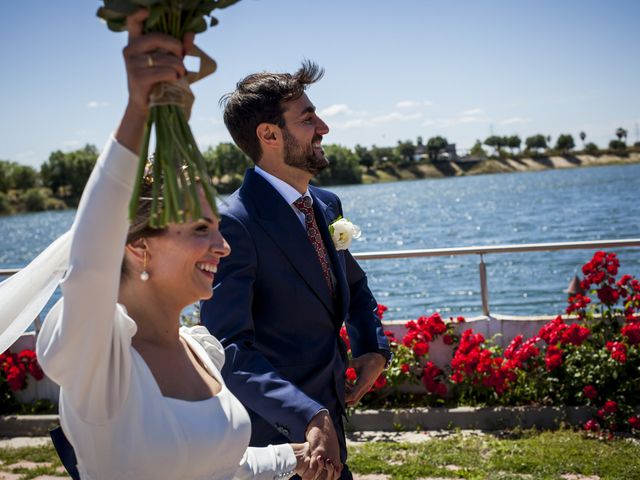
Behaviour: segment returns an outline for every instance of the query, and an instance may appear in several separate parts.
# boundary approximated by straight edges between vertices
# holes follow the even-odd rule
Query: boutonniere
[[[339,218],[329,225],[329,230],[336,250],[345,250],[349,248],[354,238],[359,238],[361,234],[360,228],[356,225],[344,218],[338,217]]]

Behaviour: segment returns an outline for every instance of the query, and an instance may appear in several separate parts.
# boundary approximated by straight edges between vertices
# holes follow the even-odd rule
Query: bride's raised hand
[[[186,34],[182,41],[161,33],[151,33],[143,34],[144,22],[148,15],[148,10],[141,9],[127,17],[128,44],[123,51],[126,69],[129,95],[127,107],[121,123],[116,133],[116,139],[122,144],[134,152],[138,152],[149,109],[149,98],[151,91],[156,84],[163,82],[175,83],[187,74],[183,61],[185,53],[193,44],[194,34]]]

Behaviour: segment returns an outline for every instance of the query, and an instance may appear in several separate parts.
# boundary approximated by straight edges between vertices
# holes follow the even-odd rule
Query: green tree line
[[[95,146],[88,144],[82,148],[71,152],[53,151],[39,170],[12,161],[0,160],[0,214],[61,209],[77,206],[85,185],[98,157],[98,151]],[[325,154],[329,160],[329,167],[317,176],[315,183],[322,186],[362,183],[363,173],[372,169],[403,168],[413,163],[434,161],[449,157],[441,157],[449,144],[446,138],[440,135],[429,138],[425,144],[422,137],[413,140],[399,140],[395,146],[367,146],[357,145],[353,148],[332,144],[324,146]],[[534,156],[572,153],[576,148],[574,137],[569,134],[560,134],[553,144],[549,135],[537,134],[522,139],[518,135],[504,136],[491,135],[482,142],[478,140],[469,152],[469,156],[475,159],[510,156]],[[252,167],[252,162],[235,144],[226,142],[203,151],[207,169],[220,193],[228,193],[236,189],[241,183],[246,169]],[[610,141],[608,151],[612,153],[625,154],[627,150],[627,131],[621,127],[614,132],[616,138]],[[579,137],[582,144],[582,153],[595,155],[603,152],[592,142],[586,142],[587,136],[585,132],[580,132]],[[640,145],[636,144],[633,148],[637,149]]]

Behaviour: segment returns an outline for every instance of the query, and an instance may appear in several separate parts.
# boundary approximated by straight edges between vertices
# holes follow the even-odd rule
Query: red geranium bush
[[[37,381],[43,378],[44,374],[38,363],[35,352],[29,349],[25,349],[18,353],[13,353],[8,350],[0,355],[0,413],[7,413],[15,408],[16,401],[13,396],[12,392],[20,391],[26,388],[29,376]]]
[[[364,406],[475,405],[585,405],[593,408],[595,417],[584,425],[586,430],[599,433],[626,430],[640,433],[640,417],[637,413],[640,396],[640,282],[629,274],[617,278],[620,265],[615,253],[596,252],[591,260],[582,267],[581,292],[569,297],[565,317],[560,315],[541,327],[537,335],[527,339],[519,334],[503,349],[492,339],[485,339],[483,335],[465,327],[463,317],[445,322],[438,313],[406,322],[406,335],[400,341],[387,331],[394,357],[390,365],[363,400]],[[453,350],[450,365],[438,367],[429,357],[434,341],[442,342]],[[408,397],[398,387],[413,385],[416,395]],[[353,380],[357,380],[357,372],[347,372]],[[379,306],[378,312],[381,317],[387,307]],[[344,330],[343,337],[348,344],[348,339]]]

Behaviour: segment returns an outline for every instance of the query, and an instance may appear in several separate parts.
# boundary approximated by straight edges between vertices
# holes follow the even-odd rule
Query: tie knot
[[[310,197],[306,196],[303,196],[299,198],[294,202],[294,206],[305,215],[308,215],[312,213],[312,201]]]

